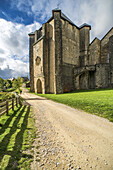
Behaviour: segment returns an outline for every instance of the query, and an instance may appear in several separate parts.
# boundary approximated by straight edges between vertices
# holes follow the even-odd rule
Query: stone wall
[[[40,29],[35,31],[35,43],[42,35],[42,28]]]
[[[100,62],[100,40],[96,38],[95,39],[90,45],[89,48],[89,54],[88,61],[88,65],[93,65],[101,63]]]
[[[63,72],[62,74],[63,86],[63,92],[67,92],[72,91],[75,89],[74,81],[73,77],[74,78],[73,66],[70,64],[65,64],[67,63],[63,64],[62,68]]]
[[[43,67],[44,65],[43,69],[44,73],[45,85],[45,93],[49,93],[50,86],[49,83],[49,59],[50,61],[49,56],[49,34],[48,36],[49,29],[49,25],[50,24],[47,23],[43,24],[43,28],[45,31],[43,41]]]
[[[48,31],[49,37],[48,41],[49,43],[49,50],[48,48],[49,52],[48,50],[49,54],[48,52],[49,58],[49,62],[48,60],[49,64],[49,92],[51,93],[55,93],[56,89],[55,73],[55,37],[54,33],[55,35],[54,28],[54,21],[53,19],[50,23],[49,21],[49,33]]]
[[[34,92],[34,72],[33,59],[33,44],[35,40],[35,38],[34,34],[30,34],[32,35],[29,35],[29,58],[30,68],[29,66],[30,72],[30,91],[33,92]]]
[[[96,66],[96,70],[95,74],[96,80],[95,88],[106,88],[110,86],[109,71],[110,71],[109,64],[97,64]]]
[[[89,44],[89,40],[90,36],[89,35],[90,27],[82,27],[80,30],[80,49],[78,50],[80,50],[79,65],[79,66],[83,66],[88,65],[88,56]]]
[[[62,80],[63,92],[68,92],[74,90],[75,88],[73,77],[74,76],[73,71],[73,66],[79,66],[79,57],[80,53],[79,48],[80,43],[79,40],[79,31],[77,27],[75,26],[74,26],[67,21],[63,20],[61,20],[62,32]]]
[[[33,50],[34,62],[34,76],[35,78],[43,75],[43,37],[40,41],[33,46]],[[36,61],[38,57],[40,58],[39,65]]]
[[[80,31],[80,52],[84,52],[82,51],[87,52],[89,47],[90,34],[89,36],[90,27],[85,27],[85,26],[81,28]]]
[[[88,89],[88,72],[85,72],[79,76],[79,89]]]
[[[91,65],[93,66],[88,66],[80,67],[76,68],[78,67],[74,67],[74,80],[73,78],[74,82],[73,80],[74,84],[74,89],[90,89],[88,88],[93,89],[95,88],[95,74],[96,68],[95,70],[95,65]]]
[[[79,32],[78,28],[77,28],[69,23],[68,21],[61,20],[62,24],[62,55],[63,63],[73,64],[74,65],[78,66],[79,64],[79,57],[80,53],[79,48]]]
[[[43,68],[43,37],[40,41],[35,44],[34,43],[33,49],[33,53],[34,61],[33,66],[34,64],[34,87],[36,93],[37,91],[37,81],[38,79],[42,79],[43,76],[44,78],[43,70],[44,66]],[[42,89],[43,91],[44,87],[42,87]]]
[[[95,89],[96,79],[95,75],[95,71],[89,71],[88,84],[88,89]]]
[[[55,79],[56,87],[55,91],[56,89],[55,93],[63,93],[62,78],[62,30],[61,28],[62,24],[61,26],[60,12],[54,12],[54,27],[55,43]]]
[[[109,39],[113,34],[113,27],[103,38],[101,41],[101,63],[108,63],[109,61]]]
[[[110,70],[110,85],[113,89],[113,34],[109,39],[109,56]]]

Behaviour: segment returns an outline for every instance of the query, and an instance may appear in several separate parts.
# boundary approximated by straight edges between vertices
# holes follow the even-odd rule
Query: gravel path
[[[34,144],[35,146],[39,145],[38,152],[34,148],[34,161],[32,164],[31,169],[36,170],[51,170],[55,169],[60,170],[60,169],[69,170],[73,169],[73,170],[77,169],[88,170],[92,169],[97,170],[113,170],[113,124],[107,120],[93,115],[87,114],[86,112],[72,108],[62,104],[59,104],[41,97],[35,96],[37,95],[27,93],[24,91],[21,96],[26,99],[26,100],[33,108],[34,115],[35,119],[35,123],[37,131],[37,136],[36,140]]]

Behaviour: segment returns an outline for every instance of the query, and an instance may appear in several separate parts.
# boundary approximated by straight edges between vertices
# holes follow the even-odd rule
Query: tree
[[[18,83],[17,79],[15,79],[12,84],[13,88],[17,89],[18,87]]]
[[[3,89],[4,85],[4,81],[0,76],[0,89]]]
[[[7,88],[11,88],[12,87],[12,83],[11,80],[4,80],[4,84],[6,87]]]
[[[8,80],[6,83],[6,87],[9,88],[10,86],[10,84]]]
[[[22,86],[23,82],[23,78],[19,77],[17,78],[18,84],[18,88],[20,88]]]
[[[12,86],[15,88],[20,88],[22,86],[23,82],[23,78],[19,77],[13,81]]]

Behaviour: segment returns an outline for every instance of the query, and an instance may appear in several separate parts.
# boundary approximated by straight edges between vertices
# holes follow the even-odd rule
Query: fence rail
[[[0,103],[0,116],[1,116],[6,113],[7,117],[9,113],[10,112],[8,111],[12,109],[13,111],[15,106],[18,107],[18,104],[21,104],[21,100],[19,96],[18,97],[10,99],[11,100],[7,100],[4,102]]]

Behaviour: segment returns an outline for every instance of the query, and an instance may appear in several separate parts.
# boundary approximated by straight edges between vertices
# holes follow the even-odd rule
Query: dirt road
[[[50,170],[56,169],[60,170],[64,169],[68,170],[73,169],[78,169],[87,170],[92,169],[101,170],[99,169],[106,170],[113,170],[113,123],[109,122],[109,121],[99,117],[92,115],[88,114],[83,111],[71,108],[62,104],[59,104],[49,100],[37,96],[33,94],[23,93],[21,97],[25,98],[28,103],[32,105],[35,119],[36,121],[37,134],[37,138],[34,145],[39,145],[39,152],[38,156],[34,149],[35,154],[34,155],[34,161],[32,165],[31,169],[35,170],[40,169]]]

